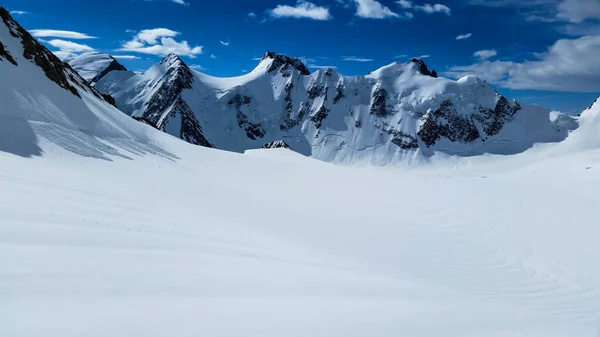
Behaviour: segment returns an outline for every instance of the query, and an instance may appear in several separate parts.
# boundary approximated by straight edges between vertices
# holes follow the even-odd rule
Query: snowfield
[[[46,150],[42,157],[24,158],[1,152],[0,191],[0,336],[146,336],[324,336],[484,336],[597,337],[600,324],[600,292],[598,202],[600,195],[600,150],[573,152],[571,143],[504,158],[491,157],[454,160],[442,157],[437,163],[417,168],[402,167],[374,168],[341,167],[306,158],[287,150],[255,150],[242,155],[189,145],[157,132],[152,132],[176,158],[148,154],[127,159],[115,156],[108,160],[81,157],[42,139],[41,146]]]

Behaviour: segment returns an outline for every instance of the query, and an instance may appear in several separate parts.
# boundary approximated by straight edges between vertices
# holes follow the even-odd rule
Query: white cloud
[[[158,38],[167,37],[175,37],[180,34],[178,32],[164,28],[157,28],[155,29],[143,30],[139,32],[136,36],[136,40],[141,42],[150,44],[154,44],[158,43]]]
[[[190,5],[183,0],[171,0],[171,1],[177,3],[177,4],[186,5]]]
[[[124,43],[118,51],[123,51],[139,53],[152,55],[163,56],[173,53],[182,56],[186,56],[193,58],[203,53],[203,46],[190,46],[187,41],[178,42],[173,38],[181,34],[178,32],[163,28],[157,28],[155,29],[151,29],[143,30],[136,34],[131,41]]]
[[[90,47],[90,46],[69,41],[58,39],[55,39],[51,40],[46,42],[46,43],[56,48],[60,49],[60,51],[73,53],[80,52],[94,51],[94,48]]]
[[[466,33],[468,34],[458,35],[456,38],[456,40],[461,40],[468,39],[472,37],[472,33]]]
[[[224,46],[230,46],[230,42],[228,41],[222,41],[221,39],[220,43]]]
[[[213,54],[211,54],[210,57],[212,59],[217,59],[217,56]]]
[[[490,82],[506,88],[561,91],[572,92],[600,92],[600,39],[600,35],[595,36],[587,36],[576,39],[560,39],[544,53],[537,55],[538,59],[522,62],[500,61],[481,61],[473,65],[452,67],[445,75],[455,77],[461,77],[465,75],[474,74]]]
[[[408,55],[404,54],[399,54],[401,55],[397,55],[392,58],[396,59],[403,59],[408,57]]]
[[[333,18],[330,13],[328,8],[316,5],[310,2],[299,0],[298,1],[295,6],[283,5],[279,5],[275,8],[269,11],[270,16],[277,18],[287,18],[308,19],[324,21],[329,20]]]
[[[251,12],[246,15],[250,18],[256,18],[257,16],[257,14],[253,12]]]
[[[192,64],[191,66],[190,64],[190,68],[194,69],[198,71],[201,71],[206,69],[200,65],[196,64]]]
[[[449,16],[451,15],[451,9],[448,7],[442,4],[424,4],[426,5],[418,6],[414,6],[415,9],[429,14],[436,13],[443,13]]]
[[[346,61],[361,62],[371,62],[374,60],[372,59],[366,58],[362,58],[354,56],[346,56],[342,58],[344,59],[342,60]]]
[[[29,30],[29,32],[32,36],[40,38],[51,37],[57,38],[72,39],[93,39],[97,38],[83,33],[72,31],[56,30],[44,29],[36,29],[32,30]]]
[[[9,14],[14,15],[20,15],[29,14],[29,12],[25,11],[17,10],[13,10],[9,12],[11,13]]]
[[[111,55],[113,58],[118,59],[140,59],[140,57],[132,55]]]
[[[383,5],[379,2],[375,0],[354,0],[357,6],[357,11],[355,15],[362,18],[375,19],[395,18],[399,18],[400,15],[392,11],[387,7]]]
[[[413,5],[412,1],[406,0],[399,0],[395,2],[401,7],[406,9],[410,9],[414,6]]]
[[[429,58],[432,56],[428,54],[424,54],[426,55],[421,55],[413,58],[420,59]]]
[[[556,17],[567,20],[574,23],[580,23],[588,19],[593,19],[597,20],[600,19],[600,1],[596,0],[564,0],[559,4],[557,8],[559,13]]]
[[[447,15],[451,15],[451,9],[445,5],[441,4],[430,4],[418,5],[414,4],[411,0],[397,0],[396,3],[401,7],[406,10],[412,9],[416,11],[421,11],[429,14],[436,13],[444,13]],[[410,18],[413,14],[407,13]]]
[[[493,57],[497,56],[497,51],[495,50],[478,50],[480,51],[476,51],[473,55],[481,60],[486,60]]]

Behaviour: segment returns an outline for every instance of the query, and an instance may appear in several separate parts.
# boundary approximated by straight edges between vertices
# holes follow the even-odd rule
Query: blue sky
[[[456,78],[468,74],[477,74],[496,86],[501,93],[528,103],[537,103],[568,112],[584,108],[600,95],[600,0],[378,0],[256,0],[252,1],[158,0],[151,1],[137,0],[3,0],[3,5],[12,11],[17,20],[52,49],[63,54],[93,50],[120,56],[120,62],[132,70],[144,70],[160,60],[161,56],[171,50],[181,54],[187,63],[206,73],[217,76],[235,76],[254,68],[265,51],[269,50],[304,59],[306,64],[314,70],[324,66],[333,66],[346,75],[362,75],[392,62],[421,57],[444,76]]]

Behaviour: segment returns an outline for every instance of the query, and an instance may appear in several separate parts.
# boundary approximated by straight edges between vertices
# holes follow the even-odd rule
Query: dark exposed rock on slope
[[[8,11],[4,8],[0,7],[0,16],[4,24],[8,27],[9,31],[12,36],[21,40],[23,48],[23,56],[41,68],[49,79],[76,96],[80,97],[78,90],[75,86],[83,90],[91,92],[97,97],[104,100],[110,100],[107,95],[103,95],[94,88],[90,86],[80,75],[67,64],[63,62],[45,47],[36,40],[22,27],[13,19]],[[16,61],[4,50],[4,57],[12,63],[18,66]]]

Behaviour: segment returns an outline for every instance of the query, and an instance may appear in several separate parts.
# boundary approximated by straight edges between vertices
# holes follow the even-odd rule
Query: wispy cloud
[[[222,40],[220,41],[221,45],[226,46],[230,46],[230,41],[224,41]]]
[[[132,55],[112,55],[113,58],[118,59],[140,59],[140,57]]]
[[[354,0],[357,7],[357,10],[355,15],[361,18],[372,19],[400,18],[401,16],[391,10],[386,6],[382,5],[379,1],[373,0]]]
[[[472,37],[472,33],[466,33],[468,34],[458,35],[456,38],[456,40],[461,40],[468,39]]]
[[[308,19],[323,21],[331,20],[333,18],[330,13],[327,7],[318,6],[310,2],[299,0],[298,1],[295,6],[283,5],[279,5],[272,9],[268,11],[270,16],[276,18],[285,18]]]
[[[29,14],[29,12],[20,10],[14,10],[10,11],[10,14],[13,15],[22,15]]]
[[[59,39],[55,39],[45,42],[55,48],[61,49],[59,51],[73,53],[82,52],[95,51],[92,47],[87,45]]]
[[[191,66],[190,64],[190,68],[194,69],[198,71],[202,71],[206,69],[200,65],[196,64],[192,64]]]
[[[95,39],[96,37],[88,35],[87,34],[74,31],[57,30],[45,29],[34,29],[29,31],[34,37],[43,38],[50,37],[68,39]]]
[[[217,56],[213,54],[211,54],[210,57],[212,59],[217,59]]]
[[[343,59],[344,61],[359,62],[371,62],[375,59],[357,57],[355,56],[344,56]]]
[[[417,10],[430,14],[435,13],[443,13],[449,16],[451,15],[451,9],[445,5],[441,4],[426,4],[421,6],[417,6],[413,7]]]
[[[182,5],[189,6],[189,3],[183,0],[168,0],[168,1],[178,4]],[[154,0],[144,0],[147,1],[156,1]]]
[[[429,14],[436,13],[443,13],[447,15],[451,15],[451,10],[448,6],[441,4],[430,4],[418,5],[409,0],[397,0],[396,2],[399,6],[405,10],[412,10],[424,12]]]
[[[187,41],[178,42],[174,38],[181,33],[165,28],[156,28],[143,30],[136,34],[131,41],[125,42],[117,51],[122,51],[139,53],[152,55],[163,56],[173,53],[182,56],[187,56],[191,58],[195,58],[198,55],[203,53],[203,46],[190,46]]]
[[[496,56],[498,54],[496,50],[478,50],[480,51],[476,51],[473,55],[481,60],[486,60]]]

